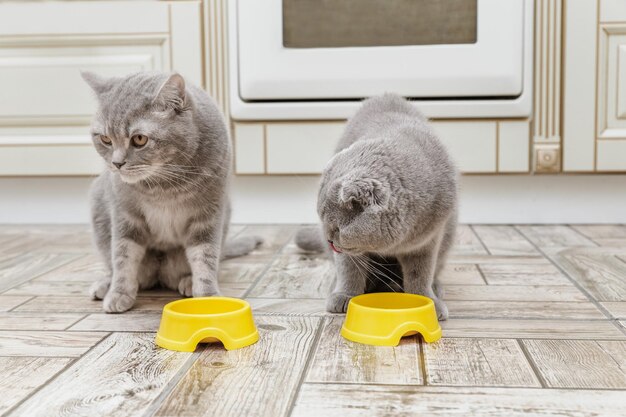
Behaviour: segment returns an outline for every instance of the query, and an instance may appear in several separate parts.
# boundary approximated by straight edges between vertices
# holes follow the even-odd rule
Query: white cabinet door
[[[563,135],[563,168],[565,172],[626,172],[626,3],[622,0],[570,0],[565,10],[564,114]]]
[[[157,1],[117,2],[77,2],[26,3],[0,3],[0,129],[0,175],[81,175],[98,173],[101,168],[100,159],[92,148],[87,126],[96,107],[93,95],[80,76],[80,70],[90,70],[106,76],[119,75],[146,70],[178,71],[191,81],[198,84],[203,84],[202,40],[201,35],[200,2],[177,2],[169,3]]]

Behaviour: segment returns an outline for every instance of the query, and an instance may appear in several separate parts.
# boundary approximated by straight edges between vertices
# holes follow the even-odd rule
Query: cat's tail
[[[263,239],[258,236],[245,236],[243,237],[239,237],[232,239],[228,239],[222,249],[222,259],[227,259],[242,256],[247,254],[251,252],[263,243]]]
[[[295,236],[295,242],[298,247],[304,250],[314,252],[322,252],[325,250],[326,246],[324,239],[322,235],[321,231],[318,226],[308,226],[302,228],[298,230]]]

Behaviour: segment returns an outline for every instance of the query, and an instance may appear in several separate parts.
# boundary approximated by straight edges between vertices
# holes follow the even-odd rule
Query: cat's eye
[[[110,138],[104,135],[99,135],[100,140],[103,144],[107,145],[107,146],[112,144],[112,142]]]
[[[140,134],[136,134],[131,137],[131,141],[134,147],[143,147],[148,141],[148,137],[144,135]]]

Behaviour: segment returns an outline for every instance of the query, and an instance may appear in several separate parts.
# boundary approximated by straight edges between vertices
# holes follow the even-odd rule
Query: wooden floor
[[[300,253],[291,240],[297,226],[233,226],[232,234],[262,234],[267,242],[252,255],[224,262],[219,276],[224,294],[248,299],[252,305],[261,338],[253,347],[227,352],[217,345],[205,345],[193,353],[178,353],[156,348],[153,342],[162,306],[177,296],[164,290],[142,293],[133,311],[120,315],[103,315],[100,302],[90,301],[85,294],[89,285],[103,270],[91,247],[88,229],[84,226],[38,227],[0,226],[0,415],[32,416],[309,416],[313,417],[352,416],[625,416],[626,412],[626,226],[461,226],[454,252],[443,276],[451,318],[443,324],[445,337],[436,344],[426,344],[417,337],[405,338],[397,348],[370,347],[345,341],[338,335],[343,316],[324,313],[324,299],[335,277],[329,262],[322,257]]]

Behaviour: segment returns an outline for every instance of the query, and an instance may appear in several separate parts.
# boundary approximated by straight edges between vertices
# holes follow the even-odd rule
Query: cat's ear
[[[181,112],[185,109],[186,101],[185,82],[183,78],[180,74],[174,73],[166,80],[159,90],[154,102],[159,105],[177,112]]]
[[[358,179],[354,180],[347,180],[342,183],[339,193],[339,198],[343,203],[352,205],[353,203],[357,203],[363,207],[372,206],[386,207],[389,200],[390,194],[388,187],[376,179]]]
[[[106,78],[89,71],[81,71],[81,75],[83,79],[92,89],[97,95],[103,94],[111,89],[115,83],[115,78]]]

